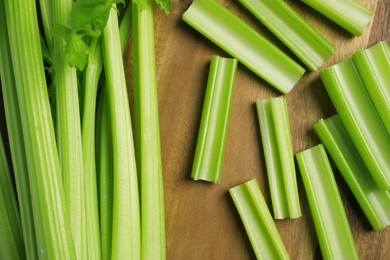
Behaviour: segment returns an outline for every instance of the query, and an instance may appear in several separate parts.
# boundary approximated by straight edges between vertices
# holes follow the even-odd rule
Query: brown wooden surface
[[[269,205],[270,197],[256,112],[254,103],[256,99],[281,95],[279,93],[243,66],[239,66],[236,82],[221,183],[217,185],[204,182],[194,182],[190,177],[201,114],[210,59],[213,54],[228,56],[224,52],[181,20],[181,16],[191,3],[191,0],[174,0],[172,13],[167,18],[163,12],[156,12],[155,19],[158,85],[165,196],[167,240],[167,259],[251,259],[255,257],[240,219],[228,193],[229,188],[253,178],[257,179]],[[332,58],[325,63],[322,69],[350,57],[359,47],[368,47],[380,40],[390,40],[389,22],[389,0],[358,0],[361,4],[374,11],[375,15],[363,36],[355,38],[307,6],[298,1],[289,1],[292,7],[306,19],[337,47],[337,51]],[[295,153],[320,143],[312,129],[313,124],[322,117],[333,115],[335,111],[317,73],[307,73],[287,96]],[[341,178],[337,177],[338,182],[359,254],[362,259],[390,259],[390,230],[374,233],[352,195]],[[276,221],[278,229],[292,259],[319,259],[321,255],[301,178],[298,171],[298,183],[303,214],[301,219]],[[267,36],[273,42],[285,50],[282,44],[272,35],[247,11],[235,0],[223,0],[223,4]],[[131,59],[128,54],[126,60]]]

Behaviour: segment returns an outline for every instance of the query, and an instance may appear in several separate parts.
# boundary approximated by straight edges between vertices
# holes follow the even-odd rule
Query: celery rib
[[[390,79],[390,53],[388,50],[389,47],[387,43],[383,41],[366,50],[358,50],[353,57],[353,61],[356,66],[377,111],[389,135],[390,133],[390,89],[389,85]]]
[[[285,247],[274,222],[268,208],[260,189],[255,179],[249,181],[228,190],[238,211],[247,233],[255,253],[257,259],[290,259]]]
[[[283,1],[267,0],[238,0],[254,15],[291,50],[310,70],[314,71],[320,67],[327,59],[331,57],[335,50],[331,43],[327,41],[324,37],[311,26]]]
[[[133,46],[135,113],[136,117],[137,163],[140,182],[141,208],[141,259],[166,259],[166,251],[165,222],[163,184],[160,137],[158,108],[157,85],[155,59],[153,7],[151,1],[141,8],[135,3],[132,4],[133,28]]]
[[[331,20],[351,33],[356,36],[360,36],[362,34],[372,15],[372,12],[359,4],[353,0],[300,0],[327,17]]]
[[[237,67],[237,60],[217,56],[213,56],[211,61],[201,120],[194,160],[191,177],[195,180],[203,180],[211,182],[220,183],[221,179],[223,162],[226,144],[227,133],[233,96],[234,84]]]
[[[301,213],[296,178],[293,149],[286,99],[282,97],[265,100],[258,100],[256,103],[263,147],[265,157],[274,215],[275,219],[292,218],[301,217]]]
[[[112,128],[113,148],[113,212],[112,235],[112,247],[111,255],[112,259],[140,259],[140,216],[137,174],[129,105],[123,64],[117,15],[116,11],[112,7],[106,27],[103,30],[103,55],[106,79],[107,93],[109,99],[110,115]]]
[[[359,259],[351,231],[333,173],[324,148],[322,143],[297,154],[296,156],[302,177],[314,223],[322,254],[324,259]]]
[[[376,231],[383,229],[390,224],[390,192],[379,189],[370,175],[367,168],[348,134],[339,117],[336,115],[327,119],[318,121],[314,127],[315,131],[323,143],[326,149],[334,161],[339,170],[361,207],[373,228]]]
[[[120,27],[119,29],[120,35],[121,47],[122,53],[124,53],[126,46],[127,43],[129,39],[132,29],[132,8],[130,4],[126,9],[126,10],[124,14],[120,23]]]
[[[359,74],[355,66],[351,60],[348,60],[333,66],[325,70],[320,73],[321,78],[332,101],[342,121],[361,156],[378,186],[385,190],[390,189],[390,161],[387,156],[390,154],[390,138],[378,115]]]
[[[182,19],[231,55],[258,75],[283,93],[288,93],[302,76],[304,69],[262,36],[220,4],[215,0],[195,0],[189,8],[183,15]]]

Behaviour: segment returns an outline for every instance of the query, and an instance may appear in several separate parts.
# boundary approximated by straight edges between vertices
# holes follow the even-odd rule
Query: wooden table
[[[239,65],[235,87],[221,184],[212,184],[200,181],[195,183],[190,177],[200,120],[210,59],[215,54],[229,56],[180,19],[182,14],[191,5],[192,0],[174,0],[172,13],[167,17],[160,11],[156,12],[155,19],[158,85],[165,196],[167,243],[167,259],[255,259],[254,254],[238,214],[228,193],[229,188],[251,179],[256,178],[270,207],[270,197],[255,105],[256,99],[279,96],[281,92],[277,91],[243,66]],[[295,10],[337,47],[336,54],[322,66],[320,70],[350,57],[358,48],[369,47],[380,40],[390,41],[390,0],[357,0],[363,5],[374,11],[374,16],[363,35],[357,39],[309,7],[299,1],[288,1]],[[335,110],[320,80],[317,72],[306,74],[287,96],[295,154],[320,142],[311,127],[317,120],[335,114]],[[368,222],[342,178],[336,173],[336,178],[352,230],[360,257],[364,259],[390,259],[390,228],[378,233],[373,232]],[[320,259],[321,254],[302,181],[298,170],[298,185],[303,216],[295,220],[276,220],[277,227],[292,259]],[[274,43],[293,57],[289,51],[236,0],[219,0],[227,7],[269,38]],[[129,47],[125,61],[130,61]]]

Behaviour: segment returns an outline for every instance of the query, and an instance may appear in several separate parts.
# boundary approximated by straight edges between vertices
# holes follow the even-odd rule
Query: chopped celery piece
[[[153,7],[151,1],[146,1],[145,5],[142,9],[134,2],[132,3],[133,29],[133,52],[134,98],[136,119],[137,167],[140,182],[141,210],[141,259],[166,259],[166,254],[165,219],[163,183],[160,138],[156,69],[155,60],[154,31],[154,24]]]
[[[257,259],[290,259],[285,247],[274,222],[268,208],[260,189],[255,179],[229,189],[230,194],[238,211],[251,243]]]
[[[266,100],[258,100],[256,103],[263,147],[265,157],[274,215],[275,219],[292,218],[296,218],[301,216],[301,212],[297,187],[292,140],[286,100],[285,98],[279,97]]]
[[[288,4],[283,1],[267,0],[238,0],[253,14],[271,31],[311,70],[314,71],[320,67],[327,59],[331,57],[335,50],[335,47],[330,43],[318,32],[291,8]]]
[[[5,1],[5,7],[7,24],[12,61],[14,70],[26,153],[26,159],[28,166],[35,227],[37,238],[38,253],[40,258],[57,259],[75,259],[75,253],[71,236],[68,213],[65,204],[65,196],[56,144],[48,96],[42,56],[37,14],[35,1],[31,0]]]
[[[321,78],[334,105],[342,121],[361,156],[368,168],[378,186],[384,190],[390,189],[390,161],[388,157],[390,153],[390,138],[378,115],[359,74],[355,66],[351,60],[348,60],[333,66],[325,70],[320,73]]]
[[[0,135],[0,226],[1,230],[0,235],[0,259],[11,259],[20,260],[26,258],[23,240],[22,229],[17,200],[13,187],[7,158],[1,134]]]
[[[388,50],[389,45],[385,42],[381,42],[370,48],[371,49],[357,51],[353,57],[353,61],[356,66],[377,111],[389,135],[390,133],[390,84],[389,86],[390,78],[390,53]]]
[[[194,160],[191,177],[195,180],[203,180],[211,182],[220,183],[228,129],[233,93],[235,79],[237,66],[237,60],[213,56],[211,61],[201,120]]]
[[[351,33],[356,36],[360,36],[363,32],[365,27],[368,23],[372,15],[371,11],[360,5],[354,0],[300,0],[310,6],[317,11],[327,17],[331,20]]]
[[[296,156],[301,173],[315,227],[321,250],[324,259],[359,259],[358,255],[348,221],[331,167],[323,145],[320,144],[297,154]]]
[[[3,0],[0,3],[0,75],[4,105],[5,114],[11,154],[19,205],[20,211],[23,235],[27,259],[37,259],[38,257],[35,228],[31,198],[31,194],[25,148],[23,137],[21,117],[16,89],[16,84],[13,69],[7,30],[5,13]]]
[[[298,81],[304,72],[303,68],[276,47],[244,22],[215,0],[195,0],[189,8],[183,15],[182,19],[208,38],[254,72],[283,93],[288,93]]]
[[[324,120],[321,120],[315,124],[314,129],[337,166],[341,174],[350,188],[365,214],[375,231],[383,229],[390,224],[390,191],[386,191],[379,189],[368,172],[368,170],[348,134],[339,117],[336,115]]]
[[[137,173],[133,137],[130,114],[130,110],[127,91],[120,40],[118,21],[116,9],[113,7],[110,12],[110,15],[106,26],[103,30],[103,54],[106,79],[106,89],[109,101],[110,116],[112,129],[113,159],[113,210],[112,233],[112,242],[111,255],[112,259],[140,259],[141,238],[140,233],[140,215]]]

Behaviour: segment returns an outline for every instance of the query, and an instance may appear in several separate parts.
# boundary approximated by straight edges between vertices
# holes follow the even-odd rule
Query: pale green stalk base
[[[390,162],[389,158],[390,152],[390,138],[380,119],[358,72],[352,61],[348,60],[333,66],[325,70],[320,73],[321,78],[334,105],[342,121],[361,156],[378,186],[384,190],[390,189]]]
[[[372,15],[371,11],[360,5],[354,0],[300,0],[310,6],[336,23],[351,33],[356,36],[360,36],[362,34]]]
[[[311,70],[314,71],[320,67],[327,59],[331,57],[335,50],[335,47],[330,43],[318,32],[299,15],[284,1],[266,0],[238,0],[254,15],[272,32]]]
[[[69,217],[65,204],[65,198],[52,120],[51,115],[44,70],[35,4],[33,0],[5,1],[5,6],[11,53],[15,76],[26,152],[26,157],[28,166],[34,216],[34,223],[37,234],[38,253],[41,258],[56,259],[75,259],[75,254],[69,224]]]
[[[296,155],[298,163],[301,173],[308,200],[323,258],[326,259],[359,259],[345,211],[342,202],[333,173],[324,148],[321,144],[304,151]]]
[[[260,189],[255,179],[229,189],[230,194],[239,213],[251,243],[257,259],[290,259],[285,247],[274,222],[268,208]]]
[[[5,150],[1,134],[0,132],[0,231],[0,259],[4,259],[21,260],[26,258],[23,240],[22,229],[16,196],[14,191],[9,168],[8,165],[8,161]]]
[[[195,0],[189,8],[183,15],[182,19],[231,55],[254,72],[283,93],[288,93],[302,76],[304,69],[262,36],[215,0]]]
[[[109,98],[110,114],[112,129],[113,151],[113,213],[112,236],[112,250],[111,255],[112,259],[140,259],[141,255],[140,250],[141,247],[139,201],[137,174],[133,138],[130,115],[130,111],[121,50],[118,21],[116,9],[112,8],[107,25],[103,31],[103,52],[106,81],[106,90]]]
[[[339,117],[336,115],[325,120],[321,120],[315,124],[314,129],[337,166],[345,180],[372,226],[375,231],[383,229],[390,224],[390,191],[385,191],[378,188],[368,171],[368,170],[348,134]]]
[[[133,12],[133,43],[134,93],[136,121],[137,153],[138,171],[140,182],[141,206],[141,259],[166,259],[165,217],[161,153],[158,108],[157,85],[155,59],[154,31],[153,7],[151,2],[140,8],[134,3],[132,4]]]
[[[353,61],[356,66],[377,111],[389,135],[390,135],[390,88],[389,84],[390,80],[390,52],[388,51],[389,45],[383,41],[370,48],[371,49],[357,51],[353,57]]]
[[[201,120],[194,160],[191,177],[195,180],[203,180],[211,182],[220,183],[221,179],[228,128],[233,96],[234,84],[237,67],[237,60],[213,56],[211,61]]]
[[[297,218],[301,216],[301,212],[297,187],[292,140],[286,100],[283,96],[266,100],[258,100],[256,103],[264,153],[266,164],[274,215],[275,219],[292,218]]]

